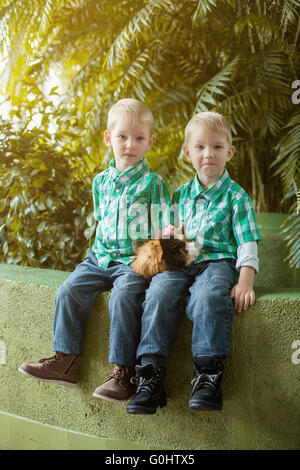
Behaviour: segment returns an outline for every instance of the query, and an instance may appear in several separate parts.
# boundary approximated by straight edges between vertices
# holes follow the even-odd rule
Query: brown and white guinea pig
[[[135,250],[137,256],[131,264],[132,267],[135,272],[143,276],[145,279],[149,280],[154,276],[159,273],[171,270],[177,270],[186,266],[189,262],[190,258],[190,254],[186,246],[187,241],[184,239],[171,238],[167,239],[161,239],[147,240]]]

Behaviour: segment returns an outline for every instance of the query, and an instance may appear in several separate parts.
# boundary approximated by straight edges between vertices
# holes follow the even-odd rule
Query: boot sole
[[[30,377],[43,382],[54,383],[58,384],[65,387],[71,388],[75,388],[77,385],[77,383],[73,383],[61,380],[55,379],[47,379],[41,378],[32,374],[28,373],[29,372],[25,371],[19,367],[18,370],[24,374]]]
[[[156,407],[152,408],[148,408],[141,406],[135,405],[137,406],[130,407],[126,407],[126,409],[127,413],[132,414],[140,414],[151,415],[156,413],[158,407],[159,408],[163,408],[167,404],[166,402],[161,404]]]
[[[127,398],[122,400],[110,397],[103,395],[93,393],[93,395],[94,397],[106,400],[120,403],[124,403],[126,402],[134,396],[134,394],[133,394]]]
[[[198,401],[194,403],[192,402],[189,403],[189,406],[190,410],[203,411],[218,411],[222,410],[222,404],[214,403],[207,402],[203,400],[204,401]]]

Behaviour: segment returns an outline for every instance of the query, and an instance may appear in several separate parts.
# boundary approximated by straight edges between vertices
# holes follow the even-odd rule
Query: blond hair
[[[149,125],[150,130],[150,134],[152,134],[154,129],[154,118],[149,108],[143,103],[135,99],[131,98],[126,98],[118,101],[110,108],[108,115],[107,130],[111,131],[117,121],[122,117],[129,119],[130,123],[135,123],[138,121]]]
[[[232,145],[232,136],[230,124],[226,118],[220,114],[216,112],[201,112],[194,115],[190,120],[187,125],[185,129],[185,143],[187,143],[191,132],[192,128],[196,126],[205,126],[212,129],[223,132],[226,134],[227,139],[230,146]]]

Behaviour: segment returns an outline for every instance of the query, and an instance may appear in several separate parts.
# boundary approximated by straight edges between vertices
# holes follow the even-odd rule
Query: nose
[[[204,156],[207,158],[209,158],[213,156],[213,150],[210,146],[206,146],[204,149]]]
[[[127,149],[133,149],[134,147],[134,139],[130,137],[128,137],[126,141],[126,145]]]

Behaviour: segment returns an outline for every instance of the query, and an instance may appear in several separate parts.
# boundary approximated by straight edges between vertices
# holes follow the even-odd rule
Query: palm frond
[[[195,113],[203,111],[207,111],[215,108],[218,104],[218,100],[226,98],[234,76],[238,71],[239,66],[241,57],[237,56],[232,60],[220,71],[216,75],[211,78],[198,90],[197,95],[197,100],[195,108]]]
[[[138,43],[139,39],[145,32],[150,31],[154,17],[159,18],[163,13],[174,9],[174,3],[170,0],[153,0],[147,2],[145,6],[138,11],[138,12],[125,26],[114,41],[103,63],[103,67],[108,67],[109,70],[116,64],[120,64],[127,55],[127,51],[131,44]]]
[[[285,0],[283,4],[282,10],[281,13],[281,25],[283,26],[287,21],[292,22],[294,22],[299,16],[300,1],[298,0]]]
[[[299,236],[300,230],[300,214],[295,211],[286,219],[285,227],[282,232],[285,238],[285,240],[289,249],[289,253],[286,259],[291,267],[291,268],[300,269],[300,240]]]
[[[192,24],[195,25],[199,24],[201,22],[202,18],[206,16],[207,14],[211,12],[213,7],[216,7],[216,1],[214,0],[196,0],[197,6],[192,16]]]
[[[300,110],[296,109],[283,129],[283,134],[277,145],[278,156],[272,164],[272,167],[277,167],[275,174],[281,175],[286,191],[290,188],[291,184],[295,181],[298,188],[300,187]]]
[[[251,13],[243,16],[238,19],[234,26],[234,31],[237,36],[241,35],[245,28],[256,31],[259,38],[261,42],[262,38],[265,43],[269,43],[271,40],[277,39],[278,35],[278,29],[272,20],[272,18],[255,13]]]

